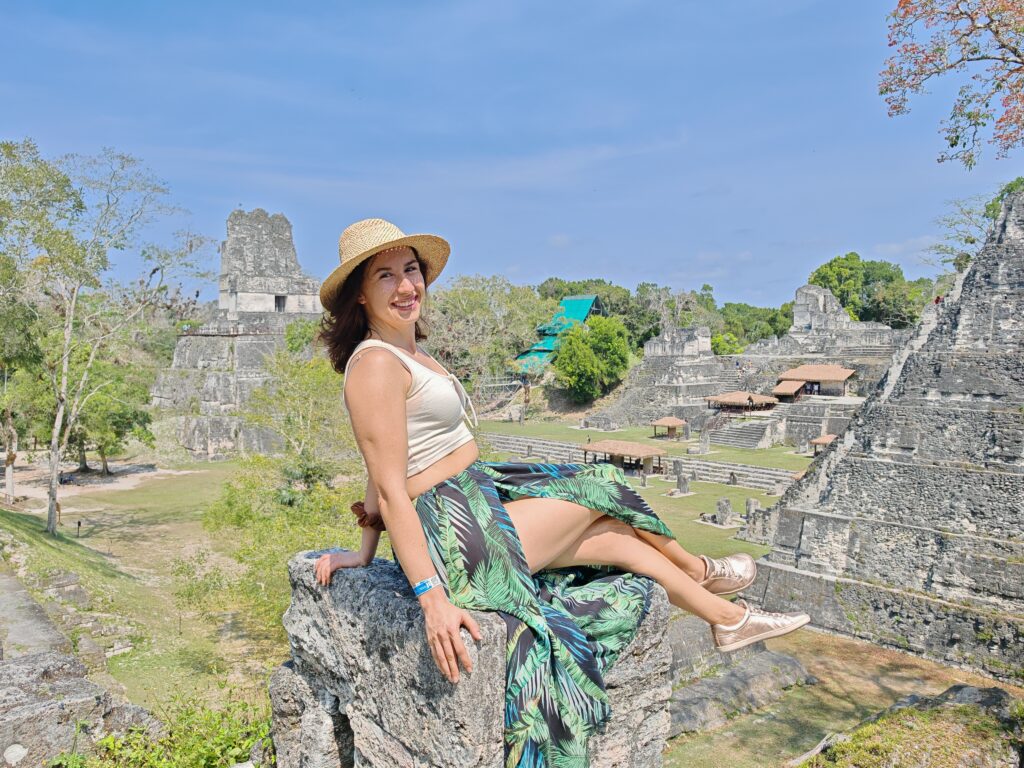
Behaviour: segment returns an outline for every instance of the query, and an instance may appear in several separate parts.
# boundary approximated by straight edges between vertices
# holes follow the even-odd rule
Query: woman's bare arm
[[[408,451],[405,404],[406,392],[411,382],[409,373],[391,352],[384,350],[370,350],[361,357],[358,365],[350,367],[345,389],[345,394],[357,443],[365,459],[370,479],[376,490],[379,510],[388,531],[393,548],[410,583],[414,584],[435,575],[436,571],[428,552],[426,538],[408,493],[406,484]],[[481,636],[475,621],[467,612],[452,605],[441,587],[434,587],[418,597],[424,612],[428,641],[438,667],[453,682],[458,682],[458,659],[470,671],[471,661],[458,630],[464,624],[476,640]]]

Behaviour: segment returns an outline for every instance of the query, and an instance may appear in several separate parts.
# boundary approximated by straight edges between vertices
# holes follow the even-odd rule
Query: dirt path
[[[0,564],[0,641],[5,659],[49,650],[70,652],[70,646],[66,638],[59,632],[41,607],[29,594],[25,588],[6,567]]]

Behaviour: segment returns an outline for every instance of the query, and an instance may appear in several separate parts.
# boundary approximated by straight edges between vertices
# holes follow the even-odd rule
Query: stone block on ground
[[[675,691],[670,705],[672,720],[670,736],[709,730],[723,725],[734,716],[752,711],[778,700],[790,687],[808,682],[809,676],[801,663],[794,657],[765,650],[739,662],[720,675],[714,675],[698,680]]]
[[[75,657],[56,652],[48,651],[18,657],[0,663],[0,754],[5,755],[5,765],[38,766],[47,764],[61,752],[69,751],[76,742],[76,727],[82,729],[76,743],[79,751],[88,751],[92,741],[111,733],[123,733],[132,726],[146,727],[156,734],[158,725],[146,711],[139,707],[118,702],[105,690],[85,677],[86,667]]]
[[[283,619],[292,647],[292,660],[275,672],[270,686],[273,714],[273,736],[280,768],[340,768],[344,766],[497,766],[503,761],[502,730],[505,682],[505,624],[496,613],[473,613],[484,636],[478,644],[462,633],[475,668],[455,685],[448,683],[436,668],[425,639],[421,609],[398,566],[378,559],[369,567],[337,571],[329,589],[316,584],[312,566],[318,553],[301,553],[289,563],[293,600]],[[669,721],[671,651],[665,636],[669,605],[661,588],[656,589],[648,616],[605,680],[614,712],[604,732],[590,739],[591,764],[616,768],[659,766]]]

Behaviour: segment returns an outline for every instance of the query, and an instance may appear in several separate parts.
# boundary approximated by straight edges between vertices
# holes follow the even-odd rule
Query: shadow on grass
[[[107,579],[135,581],[133,577],[110,564],[104,556],[82,544],[74,537],[66,535],[60,530],[56,535],[47,534],[44,521],[35,515],[0,510],[0,527],[7,529],[32,549],[31,567],[34,571],[43,572],[59,569],[73,570],[81,576],[87,573]]]

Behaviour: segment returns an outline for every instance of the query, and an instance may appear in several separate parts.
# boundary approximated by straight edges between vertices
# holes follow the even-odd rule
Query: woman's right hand
[[[474,640],[479,641],[482,637],[479,627],[469,612],[453,605],[448,599],[441,587],[435,587],[419,597],[424,612],[427,640],[434,660],[442,674],[452,683],[459,683],[459,661],[468,673],[472,672],[472,662],[459,630],[464,625]]]
[[[350,508],[353,513],[356,517],[357,524],[362,528],[369,527],[379,532],[385,531],[385,525],[378,509],[376,510],[366,510],[365,501],[361,500],[352,504]]]

